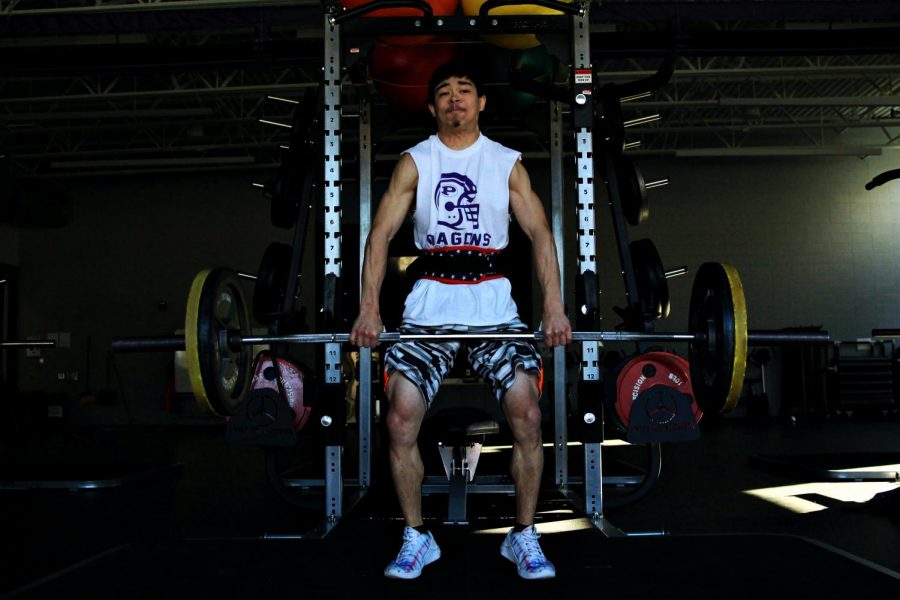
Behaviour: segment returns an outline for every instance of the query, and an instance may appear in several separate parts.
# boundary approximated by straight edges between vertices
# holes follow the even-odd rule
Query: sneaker
[[[501,546],[501,555],[511,561],[516,563],[519,576],[525,579],[541,579],[552,578],[556,576],[555,566],[547,560],[538,542],[539,535],[533,526],[530,526],[518,534],[512,528],[508,533]]]
[[[420,576],[424,567],[440,558],[440,550],[431,532],[422,534],[410,527],[405,527],[403,534],[403,544],[396,558],[384,570],[384,577],[400,579],[413,579]]]

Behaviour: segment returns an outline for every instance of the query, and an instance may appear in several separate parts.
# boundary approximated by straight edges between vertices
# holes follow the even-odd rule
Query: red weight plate
[[[302,371],[291,361],[277,357],[279,378],[287,400],[294,415],[293,422],[295,431],[300,431],[306,423],[311,411],[308,400],[304,405],[304,377]],[[251,385],[251,389],[270,389],[280,393],[278,380],[276,379],[271,356],[263,354],[259,357]]]
[[[674,388],[691,398],[695,419],[698,423],[703,414],[695,401],[690,379],[690,366],[686,360],[674,354],[663,352],[649,352],[637,356],[628,362],[619,373],[616,384],[616,414],[624,429],[628,428],[632,405],[641,392],[655,385],[665,385]]]

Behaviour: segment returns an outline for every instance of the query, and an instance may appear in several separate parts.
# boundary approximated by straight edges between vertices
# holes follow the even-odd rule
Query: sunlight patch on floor
[[[900,484],[893,482],[845,482],[816,482],[749,490],[745,490],[743,493],[759,498],[796,513],[803,514],[824,510],[829,507],[801,496],[816,496],[829,498],[842,502],[864,503],[870,500],[877,494],[899,488]],[[873,470],[870,466],[863,470]]]
[[[495,453],[503,451],[507,451],[512,449],[512,445],[485,445],[482,450],[482,453]],[[602,446],[627,446],[631,445],[626,440],[613,439],[602,441]],[[570,441],[565,444],[569,447],[576,447],[584,445],[579,441]],[[556,444],[549,442],[541,444],[545,448],[553,448]]]
[[[900,472],[900,464],[887,464],[885,465],[879,465],[839,469],[833,469],[830,471],[839,472],[845,472],[849,473],[854,472],[879,472],[899,474]]]
[[[537,523],[536,528],[540,534],[555,534],[590,529],[595,527],[588,518],[576,518],[556,521]],[[509,526],[496,528],[482,529],[472,532],[478,534],[499,534],[504,535],[510,530]]]

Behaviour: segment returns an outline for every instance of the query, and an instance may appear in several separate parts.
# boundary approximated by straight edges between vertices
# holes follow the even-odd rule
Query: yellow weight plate
[[[186,361],[191,388],[198,406],[205,412],[215,416],[219,416],[209,403],[201,372],[199,349],[199,322],[200,304],[204,289],[204,285],[211,271],[207,269],[199,272],[193,280],[188,296],[185,320],[185,341]]]
[[[521,15],[525,16],[532,15],[563,15],[562,11],[538,5],[530,4],[525,5],[518,5],[500,6],[490,9],[488,14],[492,16],[513,15]],[[462,0],[463,13],[468,16],[477,16],[482,6],[487,0]],[[561,3],[571,4],[571,0],[561,0]]]
[[[243,347],[231,348],[228,342],[230,334],[240,334],[249,329],[249,314],[236,274],[229,269],[218,268],[201,271],[194,279],[188,297],[185,321],[185,338],[186,360],[190,384],[199,407],[210,415],[227,416],[235,414],[243,402],[248,391],[251,378],[251,355]]]
[[[733,323],[734,333],[734,351],[732,375],[723,412],[728,412],[734,409],[739,402],[742,391],[745,375],[748,352],[748,334],[747,311],[742,282],[736,268],[729,264],[722,264],[729,283],[734,317]]]
[[[736,406],[740,398],[746,366],[748,339],[746,305],[741,281],[734,266],[711,262],[701,264],[696,273],[691,295],[689,315],[689,331],[696,336],[689,349],[691,380],[696,402],[704,413],[710,415],[727,413]]]
[[[482,36],[484,40],[501,47],[516,50],[528,49],[539,46],[541,42],[535,34],[491,34]],[[497,7],[490,10],[487,14],[494,16],[539,15],[562,15],[561,11],[556,10],[538,5],[511,5]],[[477,16],[486,0],[462,0],[463,14],[470,16]],[[571,0],[561,0],[566,3],[571,3]]]

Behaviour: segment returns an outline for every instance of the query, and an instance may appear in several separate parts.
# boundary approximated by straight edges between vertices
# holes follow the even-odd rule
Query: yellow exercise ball
[[[484,35],[483,39],[498,46],[515,50],[523,50],[539,46],[540,42],[535,34],[497,34],[495,35]],[[561,15],[563,12],[537,5],[513,5],[499,7],[491,9],[488,14],[494,16],[531,15]],[[486,0],[460,0],[465,16],[478,16],[481,7]],[[573,0],[559,0],[565,3],[571,3]]]

